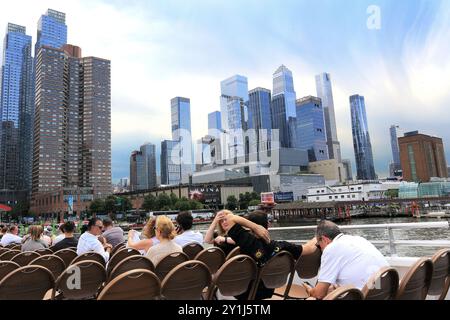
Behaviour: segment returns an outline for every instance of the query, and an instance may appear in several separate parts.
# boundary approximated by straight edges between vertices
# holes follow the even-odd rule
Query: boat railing
[[[373,240],[369,241],[375,245],[389,245],[389,255],[393,257],[397,257],[397,246],[422,247],[450,247],[450,240],[397,240],[394,235],[395,230],[429,229],[450,229],[450,221],[443,221],[441,222],[430,222],[408,223],[377,224],[361,225],[348,225],[338,226],[342,230],[370,230],[383,229],[387,230],[388,240]],[[296,226],[292,227],[280,227],[270,228],[269,231],[287,231],[296,230],[315,231],[318,226]],[[299,240],[288,240],[282,239],[286,241],[299,244],[303,244],[309,241],[311,239]],[[202,231],[201,232],[206,233],[206,231]]]

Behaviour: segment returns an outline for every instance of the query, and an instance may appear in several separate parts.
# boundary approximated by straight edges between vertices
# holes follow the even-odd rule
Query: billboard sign
[[[274,194],[276,203],[282,203],[293,202],[294,200],[294,193],[292,192],[279,192]]]
[[[199,187],[193,186],[189,187],[189,198],[192,200],[198,201],[204,204],[213,205],[217,205],[221,204],[221,190],[220,186],[210,185],[206,186],[197,186]]]

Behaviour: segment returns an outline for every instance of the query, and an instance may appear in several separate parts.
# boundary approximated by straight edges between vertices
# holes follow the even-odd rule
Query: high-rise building
[[[297,117],[298,148],[302,150],[307,150],[308,152],[310,162],[329,160],[325,128],[324,115],[321,99],[315,97],[309,96],[304,98],[297,100],[296,104],[297,112]]]
[[[232,159],[244,156],[244,141],[243,132],[246,128],[246,110],[249,98],[248,89],[248,82],[247,78],[239,75],[236,75],[221,82],[221,108],[222,128],[224,131],[221,138],[222,144],[222,156],[226,159]]]
[[[26,35],[26,27],[9,23],[4,41],[3,54],[3,63],[1,67],[0,98],[0,190],[29,192],[31,188],[31,165],[32,143],[33,97],[33,69],[31,53],[31,36]]]
[[[342,159],[341,154],[341,150],[340,143],[338,140],[335,111],[333,95],[332,87],[331,78],[330,74],[326,73],[321,74],[316,76],[316,82],[317,96],[322,100],[322,104],[324,111],[326,129],[327,139],[327,143],[329,154],[330,159],[337,159],[340,163]]]
[[[369,131],[364,97],[359,95],[354,95],[350,97],[352,128],[355,156],[357,171],[357,180],[376,180],[377,178],[375,171],[371,141]]]
[[[44,46],[39,49],[36,59],[36,85],[34,135],[33,180],[32,190],[34,199],[40,194],[63,188],[91,188],[95,198],[102,198],[111,194],[111,72],[110,61],[104,59],[92,57],[82,58],[80,48],[74,46],[66,45],[61,49]]]
[[[276,109],[281,109],[280,102],[278,97],[283,95],[284,99],[285,119],[287,130],[287,141],[280,141],[282,145],[286,145],[290,148],[296,148],[298,142],[294,141],[297,136],[296,129],[296,121],[293,119],[296,118],[296,93],[294,89],[294,84],[292,72],[285,66],[281,65],[275,72],[273,76],[273,100],[279,105]],[[280,131],[280,137],[283,135]],[[280,128],[273,128],[276,129],[282,129]]]
[[[65,13],[59,12],[52,9],[48,9],[45,15],[42,15],[38,23],[38,27],[37,40],[35,47],[35,56],[38,56],[38,51],[42,46],[46,46],[58,49],[67,43],[67,33],[66,17]]]
[[[172,129],[172,141],[179,141],[181,172],[181,178],[183,183],[189,183],[189,178],[192,174],[194,170],[194,159],[192,138],[191,123],[190,99],[177,97],[171,100]]]
[[[400,154],[398,140],[398,132],[399,126],[393,125],[390,128],[391,147],[392,151],[393,161],[390,165],[389,167],[390,171],[390,176],[392,177],[401,175],[401,171]]]
[[[279,138],[279,146],[282,148],[290,148],[290,136],[289,123],[286,119],[286,100],[283,94],[277,96],[272,98],[271,108],[272,128],[274,130],[278,130]]]
[[[399,140],[400,156],[401,166],[403,170],[403,178],[405,181],[418,182],[429,182],[431,178],[435,177],[440,178],[448,178],[447,164],[445,154],[443,142],[441,138],[421,134],[417,131],[405,133],[404,137],[400,137]]]
[[[157,187],[156,162],[156,146],[150,143],[141,146],[140,151],[134,151],[131,156],[130,161],[131,190],[133,191],[148,190]]]
[[[262,150],[265,151],[270,149],[272,123],[271,108],[271,91],[263,88],[256,88],[256,89],[249,91],[248,118],[248,124],[247,128],[255,130],[256,137],[257,141],[255,141],[257,147],[256,151],[258,152]]]
[[[345,169],[347,175],[346,180],[347,181],[352,181],[353,179],[353,175],[352,164],[350,159],[344,159],[343,158],[342,163]]]
[[[178,141],[164,140],[161,144],[161,185],[178,185],[182,183],[181,177],[180,150],[180,145]]]
[[[214,112],[209,114],[208,117],[208,131],[209,131],[208,135],[215,137],[220,137],[220,134],[222,130],[221,112],[217,111]]]

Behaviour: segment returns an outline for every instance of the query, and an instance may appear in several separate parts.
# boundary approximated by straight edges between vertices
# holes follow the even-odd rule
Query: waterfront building
[[[429,182],[432,177],[448,178],[447,165],[443,142],[441,138],[429,136],[424,134],[421,134],[417,131],[405,133],[404,137],[399,138],[400,157],[401,165],[403,172],[403,177],[405,181],[416,182]]]
[[[297,130],[296,124],[294,120],[296,117],[296,94],[294,87],[293,74],[286,66],[282,65],[277,69],[273,75],[273,101],[278,105],[274,107],[272,117],[278,117],[285,116],[284,120],[280,118],[279,118],[274,121],[278,126],[273,129],[286,130],[286,132],[282,133],[280,132],[281,143],[282,147],[295,148],[297,147],[295,139],[297,136],[296,130]],[[280,121],[284,121],[286,128],[284,129]],[[280,101],[281,97],[284,101]]]
[[[327,182],[344,183],[351,180],[348,179],[347,167],[343,163],[339,163],[336,159],[330,159],[328,160],[318,161],[309,163],[309,171],[314,174],[319,174],[324,176]]]
[[[359,95],[354,95],[350,97],[351,116],[353,140],[357,172],[357,180],[376,180],[377,177],[375,172],[372,148],[367,119],[365,101],[364,97]]]
[[[335,111],[334,101],[332,87],[331,78],[330,74],[326,73],[321,74],[316,76],[316,82],[317,96],[321,99],[324,112],[328,151],[330,159],[337,159],[340,163],[342,160],[340,143],[338,139]]]
[[[134,151],[131,156],[130,163],[131,191],[146,190],[152,189],[157,187],[156,168],[156,146],[150,143],[141,146],[140,151]]]
[[[172,140],[179,142],[180,166],[182,183],[189,183],[189,178],[192,174],[194,170],[194,159],[191,124],[191,116],[190,99],[181,97],[177,97],[171,100],[171,109],[172,131]]]
[[[309,155],[309,161],[312,162],[329,160],[324,119],[324,112],[320,98],[309,96],[304,98],[303,98],[296,101],[297,117],[298,148],[302,150],[307,150]]]
[[[111,194],[111,61],[94,57],[82,57],[81,48],[65,44],[61,50],[46,46],[40,48],[36,57],[36,83],[33,166],[32,199],[39,199],[41,193],[46,193],[65,188],[91,188],[95,198],[104,198]]]
[[[17,202],[14,199],[25,197],[14,193],[28,194],[31,189],[32,128],[33,110],[33,70],[31,53],[32,41],[31,36],[26,35],[26,28],[15,24],[8,23],[3,49],[3,62],[1,68],[0,91],[0,190],[4,190],[10,197],[12,202]]]
[[[256,135],[256,152],[263,151],[270,149],[271,131],[272,127],[271,106],[271,94],[270,90],[262,88],[257,88],[249,91],[248,118],[248,124],[247,128],[250,130],[254,130]]]

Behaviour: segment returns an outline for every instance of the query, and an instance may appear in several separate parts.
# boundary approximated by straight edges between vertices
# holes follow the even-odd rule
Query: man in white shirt
[[[19,230],[17,226],[14,225],[10,227],[8,231],[2,238],[0,244],[5,247],[6,246],[12,244],[20,244],[22,243],[22,239],[19,235],[18,237]]]
[[[203,246],[204,240],[203,235],[199,232],[195,232],[191,230],[193,225],[193,218],[190,212],[183,212],[178,215],[176,219],[178,226],[177,233],[178,231],[178,236],[173,240],[182,247],[192,243],[197,243]]]
[[[337,225],[330,221],[323,221],[319,223],[316,234],[317,244],[322,249],[321,267],[318,276],[318,285],[314,288],[308,288],[309,293],[313,298],[322,299],[336,286],[341,286],[350,285],[362,289],[372,275],[377,272],[383,267],[389,266],[388,262],[378,249],[367,240],[361,237],[357,236],[346,235],[342,233]]]
[[[101,220],[96,218],[94,218],[89,221],[86,232],[82,234],[78,242],[77,250],[77,254],[81,255],[91,251],[98,253],[103,256],[106,262],[108,262],[112,248],[110,244],[105,243],[101,243],[98,238],[103,232],[103,224]]]

